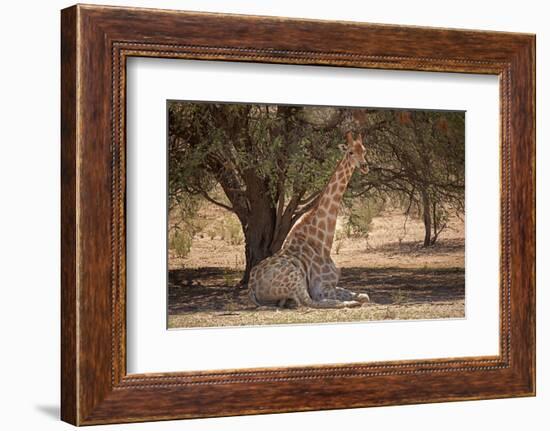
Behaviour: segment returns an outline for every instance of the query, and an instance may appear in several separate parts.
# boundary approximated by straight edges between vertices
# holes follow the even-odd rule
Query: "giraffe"
[[[316,205],[299,219],[288,234],[280,250],[272,256],[263,260],[251,270],[248,288],[250,300],[258,306],[275,306],[283,307],[288,300],[293,300],[299,307],[303,306],[317,308],[338,308],[358,306],[369,301],[368,295],[355,293],[337,286],[340,276],[340,270],[335,264],[330,255],[334,237],[337,217],[343,195],[356,167],[366,166],[365,151],[360,134],[355,140],[350,130],[346,135],[346,143],[343,147],[345,153],[317,201]],[[361,168],[361,172],[366,172],[366,168]]]

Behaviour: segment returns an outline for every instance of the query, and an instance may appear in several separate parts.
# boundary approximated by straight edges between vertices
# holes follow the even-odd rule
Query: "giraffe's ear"
[[[339,149],[344,153],[346,153],[348,150],[348,145],[344,143],[342,143],[338,145]]]
[[[345,135],[346,140],[349,147],[351,147],[352,146],[354,141],[353,140],[353,136],[351,131],[348,131]]]

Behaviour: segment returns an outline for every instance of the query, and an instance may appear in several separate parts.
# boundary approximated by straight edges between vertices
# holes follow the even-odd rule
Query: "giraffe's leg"
[[[331,271],[323,273],[323,278],[320,289],[324,298],[336,299],[342,301],[353,301],[361,303],[370,302],[370,299],[368,295],[364,293],[357,293],[341,287],[337,286],[340,276],[341,271],[336,266],[331,259],[328,265]]]
[[[363,303],[370,302],[369,294],[361,293],[357,293],[341,287],[328,285],[322,286],[322,294],[324,298],[333,299],[341,301],[349,301],[358,302],[359,304]]]
[[[273,305],[267,305],[263,304],[257,300],[253,287],[249,287],[249,288],[248,292],[250,301],[253,303],[257,310],[261,311],[266,310],[277,310],[277,307]]]
[[[361,303],[354,301],[344,301],[336,299],[325,299],[313,300],[309,295],[308,290],[303,290],[299,293],[297,292],[292,299],[297,303],[299,307],[322,308],[344,308],[357,307],[361,305]]]
[[[341,287],[337,286],[333,288],[335,297],[341,300],[351,300],[358,301],[362,303],[366,302],[370,302],[370,298],[368,294],[362,293],[357,293]]]
[[[295,291],[298,293],[301,292],[301,298],[294,299],[298,302],[300,301],[306,306],[316,308],[341,308],[356,307],[362,305],[357,301],[338,298],[333,295],[325,295],[326,288],[323,283],[319,278],[316,277],[311,280],[312,287],[308,290],[306,285],[300,289]]]
[[[252,269],[249,281],[249,295],[252,302],[261,309],[272,309],[283,308],[289,299],[294,299],[294,291],[303,283],[305,283],[305,276],[289,257],[282,256],[274,256],[267,259]]]
[[[250,275],[248,286],[248,292],[250,300],[259,310],[276,310],[278,305],[282,306],[286,301],[287,297],[281,294],[281,289],[280,285],[281,277],[285,272],[284,265],[284,259],[277,257],[272,257],[266,259],[252,269]]]
[[[341,308],[359,306],[359,302],[351,300],[342,300],[335,297],[331,298],[316,294],[314,298],[310,295],[305,274],[289,259],[281,257],[273,258],[265,261],[252,270],[249,285],[249,296],[252,302],[261,309],[273,309],[275,305],[283,306],[287,300],[292,299],[300,307],[323,308]]]

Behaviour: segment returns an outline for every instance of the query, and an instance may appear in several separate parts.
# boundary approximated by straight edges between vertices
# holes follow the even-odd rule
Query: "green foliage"
[[[244,243],[244,238],[241,226],[237,218],[233,216],[229,216],[224,218],[223,223],[223,239],[231,245],[240,245]]]
[[[254,181],[262,181],[273,200],[282,192],[289,198],[294,194],[321,190],[340,156],[338,145],[342,140],[342,133],[335,128],[324,129],[313,121],[320,121],[314,108],[279,106],[189,103],[172,102],[169,106],[169,195],[171,202],[185,192],[195,195],[209,193],[219,182],[236,192],[245,190]],[[229,200],[239,205],[239,197],[229,193]],[[330,114],[323,114],[328,117],[338,114],[338,109]]]
[[[346,224],[346,232],[349,237],[356,237],[367,238],[370,232],[373,219],[380,214],[384,207],[384,202],[379,199],[356,199],[351,206],[348,218]]]
[[[171,236],[169,243],[169,247],[174,253],[177,257],[182,258],[187,257],[191,250],[192,242],[193,237],[189,231],[184,231],[180,230],[175,232]]]
[[[315,198],[327,182],[342,154],[338,146],[344,142],[344,133],[350,129],[362,133],[369,170],[368,174],[354,174],[346,194],[349,199],[365,199],[369,197],[400,202],[404,212],[418,210],[425,216],[433,243],[445,226],[449,211],[464,212],[464,132],[465,116],[463,112],[290,106],[278,105],[170,102],[168,106],[169,150],[169,204],[171,208],[193,198],[205,199],[234,213],[239,221],[242,232],[239,236],[237,222],[224,228],[222,234],[231,243],[247,242],[247,268],[277,250],[295,221],[314,204]],[[347,228],[351,235],[367,236],[371,222],[377,211],[375,203],[364,203],[352,212]],[[250,227],[260,223],[262,231]]]
[[[407,214],[416,211],[423,217],[428,234],[424,245],[432,245],[446,225],[449,212],[464,213],[464,191],[465,161],[464,154],[465,136],[465,116],[463,112],[398,110],[366,110],[360,121],[366,133],[366,147],[370,170],[366,177],[355,177],[351,189],[355,195],[374,192],[401,202],[402,207]]]
[[[218,239],[224,241],[230,245],[241,245],[244,241],[244,237],[241,224],[233,214],[225,213],[222,218],[211,223],[206,230],[207,237],[211,240]]]
[[[196,216],[200,207],[200,199],[194,196],[185,194],[180,196],[177,202],[173,202],[173,205],[169,212],[169,229],[168,233],[169,241],[169,249],[172,250],[177,257],[184,258],[190,253],[194,236],[202,231],[206,225],[205,221]]]

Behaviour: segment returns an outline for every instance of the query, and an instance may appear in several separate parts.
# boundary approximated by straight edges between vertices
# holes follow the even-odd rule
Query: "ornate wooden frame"
[[[535,35],[262,17],[77,5],[62,11],[61,41],[62,57],[62,151],[62,340],[61,419],[76,425],[373,406],[535,395]],[[277,63],[493,74],[500,76],[501,136],[501,245],[500,355],[493,357],[469,357],[428,360],[279,368],[127,375],[125,362],[125,67],[128,56]]]

